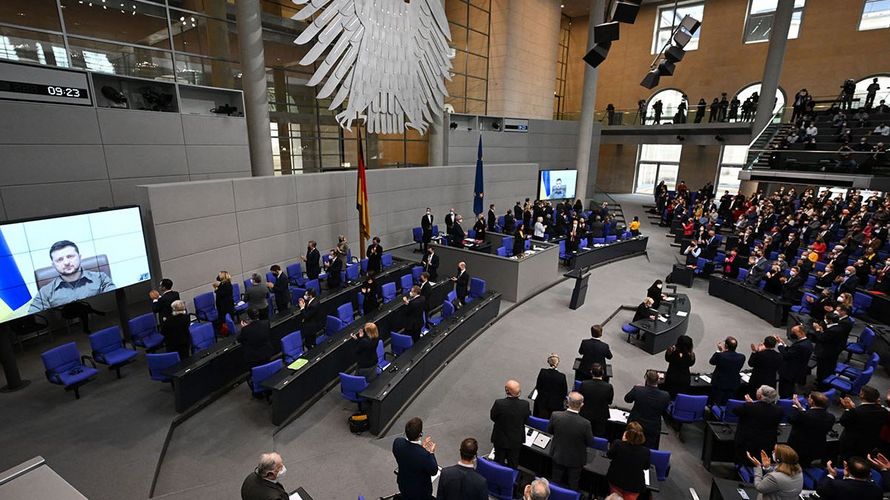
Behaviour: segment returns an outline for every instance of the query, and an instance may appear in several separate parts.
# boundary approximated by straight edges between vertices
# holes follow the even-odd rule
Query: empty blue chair
[[[215,331],[212,324],[204,322],[205,323],[193,323],[189,329],[193,355],[210,347],[216,342]]]
[[[289,265],[286,268],[286,272],[288,276],[290,284],[302,287],[306,280],[303,276],[303,272],[301,263],[297,262]]]
[[[366,258],[362,258],[359,263],[360,267],[361,274],[367,274],[368,270],[368,259]]]
[[[559,243],[559,256],[561,260],[567,260],[569,256],[566,251],[566,241],[564,240],[560,240]]]
[[[608,439],[602,437],[594,436],[593,439],[592,446],[593,448],[604,452],[608,451],[609,443]]]
[[[267,284],[268,283],[275,283],[277,278],[276,277],[270,270],[269,272],[267,272],[265,276]]]
[[[406,350],[413,346],[413,340],[411,336],[397,333],[391,333],[391,349],[394,356],[399,356]]]
[[[496,255],[502,257],[506,257],[507,255],[507,251],[504,247],[500,247],[496,249]]]
[[[243,282],[245,290],[246,290],[253,286],[253,283],[251,279],[245,279]]]
[[[699,257],[696,262],[696,267],[693,272],[697,275],[704,275],[708,262],[706,259]]]
[[[412,276],[415,283],[419,284],[421,280],[421,276],[423,272],[423,267],[421,266],[413,266],[411,270],[412,272]]]
[[[676,399],[668,406],[668,413],[672,419],[680,424],[679,433],[682,433],[682,424],[689,423],[704,422],[704,415],[708,397],[704,395],[697,396],[684,394],[677,394]]]
[[[476,471],[486,479],[488,490],[490,495],[499,500],[512,500],[514,485],[519,475],[519,471],[490,461],[483,457],[478,457]]]
[[[411,274],[407,274],[400,277],[400,285],[402,293],[404,294],[408,293],[413,285],[413,278]]]
[[[195,296],[193,300],[195,308],[195,313],[198,319],[202,321],[215,322],[218,318],[218,313],[215,304],[215,296],[213,292],[208,292]]]
[[[853,309],[852,314],[855,316],[865,316],[871,306],[872,302],[872,298],[870,294],[859,292],[854,292],[853,299]]]
[[[437,224],[434,224],[432,228],[432,234],[433,238],[434,238],[439,236],[439,229]]]
[[[744,400],[729,399],[724,407],[714,405],[711,407],[711,411],[718,420],[729,423],[738,422],[738,418],[734,413],[734,409],[745,404]]]
[[[320,296],[321,292],[321,289],[320,284],[318,279],[311,279],[313,280],[308,280],[305,282],[305,286],[307,289],[311,289],[315,290],[316,294],[316,296]]]
[[[180,358],[178,352],[172,352],[170,353],[160,353],[156,354],[152,353],[146,354],[146,358],[148,366],[150,377],[153,380],[163,382],[170,382],[171,378],[163,374],[166,369],[180,362]]]
[[[360,274],[360,266],[352,264],[346,267],[345,271],[345,282],[355,282],[359,280]]]
[[[457,300],[457,295],[455,291],[451,289],[446,296],[446,301],[451,303],[454,304]]]
[[[851,380],[836,374],[831,375],[822,382],[827,385],[828,385],[842,393],[855,395],[858,394],[861,388],[870,381],[870,379],[874,372],[874,367],[869,367],[864,370],[855,378]]]
[[[817,488],[818,484],[827,474],[825,468],[819,467],[806,467],[803,471],[803,489],[814,490]],[[801,464],[802,467],[809,464]]]
[[[740,268],[738,274],[738,278],[737,276],[738,281],[744,281],[746,278],[748,274],[748,270],[744,268]]]
[[[622,241],[623,240],[626,240],[631,238],[633,237],[633,233],[630,231],[624,231],[621,236]]]
[[[470,280],[468,297],[466,301],[468,303],[481,298],[485,294],[486,290],[486,281],[480,278],[471,278]]]
[[[476,233],[477,232],[473,229],[469,229],[466,234],[468,238],[473,239],[475,239]]]
[[[281,343],[282,357],[285,365],[288,365],[295,361],[303,352],[303,341],[301,331],[298,330],[288,334],[281,338]]]
[[[92,351],[92,357],[96,362],[107,365],[111,369],[115,370],[118,378],[120,378],[120,368],[135,359],[138,353],[135,350],[124,348],[119,327],[113,326],[99,331],[89,335],[89,339]]]
[[[338,317],[328,315],[326,319],[324,335],[325,337],[329,337],[339,332],[344,329],[345,325]]]
[[[524,242],[524,249],[527,251],[531,249],[531,244],[532,244],[530,239],[526,239]]]
[[[225,316],[224,320],[229,333],[227,334],[232,335],[236,335],[237,333],[235,324],[228,312]]]
[[[801,299],[800,304],[791,306],[791,311],[797,313],[805,314],[809,314],[810,310],[810,304],[806,299],[810,298],[815,302],[817,299],[816,295],[808,292],[803,294]]]
[[[377,359],[377,370],[378,374],[383,372],[390,364],[385,358],[385,347],[382,339],[379,339],[377,345],[376,349]]]
[[[605,238],[601,238],[595,237],[593,238],[592,239],[592,244],[595,245],[602,245],[606,243],[606,239]]]
[[[587,238],[581,238],[579,242],[579,248],[583,249],[588,248],[589,248],[589,242]]]
[[[581,496],[579,492],[560,486],[554,483],[550,483],[550,493],[549,500],[580,500]]]
[[[421,249],[423,244],[423,232],[421,227],[413,227],[412,230],[412,238],[414,242],[418,244]]]
[[[268,390],[262,387],[261,383],[282,369],[282,365],[279,360],[275,360],[268,363],[251,368],[248,380],[253,397],[259,397],[264,395],[268,395]]]
[[[617,235],[610,235],[605,237],[605,243],[612,243],[616,242],[618,238]]]
[[[512,236],[504,236],[502,239],[501,246],[505,248],[508,256],[512,256],[512,252],[514,237]]]
[[[880,362],[880,355],[877,353],[873,353],[862,368],[853,367],[850,363],[837,363],[835,372],[849,378],[856,378],[866,369],[870,367],[876,368]]]
[[[529,426],[540,431],[546,432],[549,424],[549,420],[533,416],[529,416],[526,423]]]
[[[811,290],[815,288],[817,283],[817,277],[814,275],[809,275],[806,280],[803,287],[804,289]]]
[[[366,389],[369,385],[365,377],[361,376],[351,375],[346,373],[340,372],[339,375],[341,395],[345,399],[354,402],[358,404],[359,412],[362,408],[362,403],[366,401],[366,399],[360,396],[360,393]]]
[[[448,318],[454,314],[455,310],[455,306],[451,302],[445,301],[442,306],[441,315],[442,319]]]
[[[386,268],[391,267],[393,264],[393,259],[392,254],[388,252],[384,252],[381,257],[381,262],[383,267]]]
[[[74,341],[51,349],[41,354],[47,380],[53,384],[62,385],[65,390],[73,390],[76,399],[79,399],[79,388],[99,373],[94,366],[90,367],[83,364],[84,361],[93,361],[89,356],[81,356]]]
[[[164,338],[158,331],[156,324],[155,316],[152,312],[134,317],[128,321],[131,342],[136,346],[144,348],[147,352],[152,352],[163,344]]]
[[[381,287],[381,291],[383,303],[387,303],[395,299],[396,295],[396,287],[395,283],[389,282],[391,283],[386,283]]]
[[[298,306],[299,300],[303,298],[307,289],[300,287],[289,286],[291,302],[292,306]],[[236,314],[238,311],[237,306],[236,308]],[[244,306],[246,307],[246,303]]]
[[[639,328],[636,327],[629,323],[627,323],[622,326],[622,331],[627,334],[627,339],[629,343],[632,335],[639,335]]]
[[[248,307],[247,303],[242,300],[240,288],[237,283],[233,283],[233,296],[235,304],[235,312],[237,316],[244,313],[247,311]]]
[[[665,481],[669,475],[670,469],[670,463],[671,451],[659,450],[650,449],[650,461],[655,468],[658,481]]]
[[[337,316],[340,321],[345,325],[351,324],[354,319],[354,313],[353,306],[351,302],[346,303],[341,305],[337,308]]]

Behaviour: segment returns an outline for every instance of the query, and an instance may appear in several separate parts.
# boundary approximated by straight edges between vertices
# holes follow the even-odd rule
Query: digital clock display
[[[62,97],[69,98],[89,100],[89,93],[88,89],[65,86],[53,85],[48,85],[0,80],[0,92],[6,92],[44,96]]]

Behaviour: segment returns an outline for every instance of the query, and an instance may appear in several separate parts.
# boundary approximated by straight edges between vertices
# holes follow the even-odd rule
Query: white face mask
[[[282,465],[282,467],[278,474],[276,479],[279,479],[285,476],[287,470],[286,466]]]

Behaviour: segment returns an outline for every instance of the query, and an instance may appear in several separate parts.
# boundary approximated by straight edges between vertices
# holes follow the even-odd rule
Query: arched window
[[[854,107],[863,107],[866,103],[868,90],[868,86],[872,84],[876,78],[880,88],[878,89],[873,103],[869,103],[873,106],[880,104],[881,99],[890,102],[890,75],[873,75],[862,79],[857,82],[855,87],[854,98],[860,99],[854,103]]]
[[[758,82],[744,87],[737,92],[736,96],[741,103],[744,103],[746,99],[756,92],[760,95],[761,93],[761,83]],[[773,111],[774,114],[784,107],[786,102],[785,92],[779,87],[776,97],[775,105]]]
[[[651,96],[647,101],[646,124],[654,124],[655,114],[653,107],[654,103],[660,100],[662,104],[662,112],[660,118],[659,123],[672,123],[674,115],[676,114],[679,105],[684,99],[684,93],[676,89],[664,89]]]

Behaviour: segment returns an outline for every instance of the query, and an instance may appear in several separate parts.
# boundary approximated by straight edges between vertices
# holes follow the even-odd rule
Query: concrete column
[[[778,0],[770,36],[768,52],[763,75],[759,100],[752,131],[752,135],[757,135],[768,125],[772,116],[778,89],[779,78],[781,74],[794,7],[794,0]]]
[[[597,175],[597,166],[599,151],[599,140],[593,141],[594,132],[599,135],[600,129],[594,126],[595,116],[596,93],[598,70],[585,63],[585,71],[578,139],[576,166],[578,173],[576,187],[576,198],[583,200],[592,195]],[[588,50],[594,46],[594,27],[604,21],[605,0],[590,0],[590,14],[588,26]]]
[[[257,176],[270,176],[274,174],[271,144],[271,136],[264,54],[261,20],[261,8],[259,0],[239,0],[236,4],[237,8],[236,13],[242,73],[242,86],[244,95],[252,175]]]

